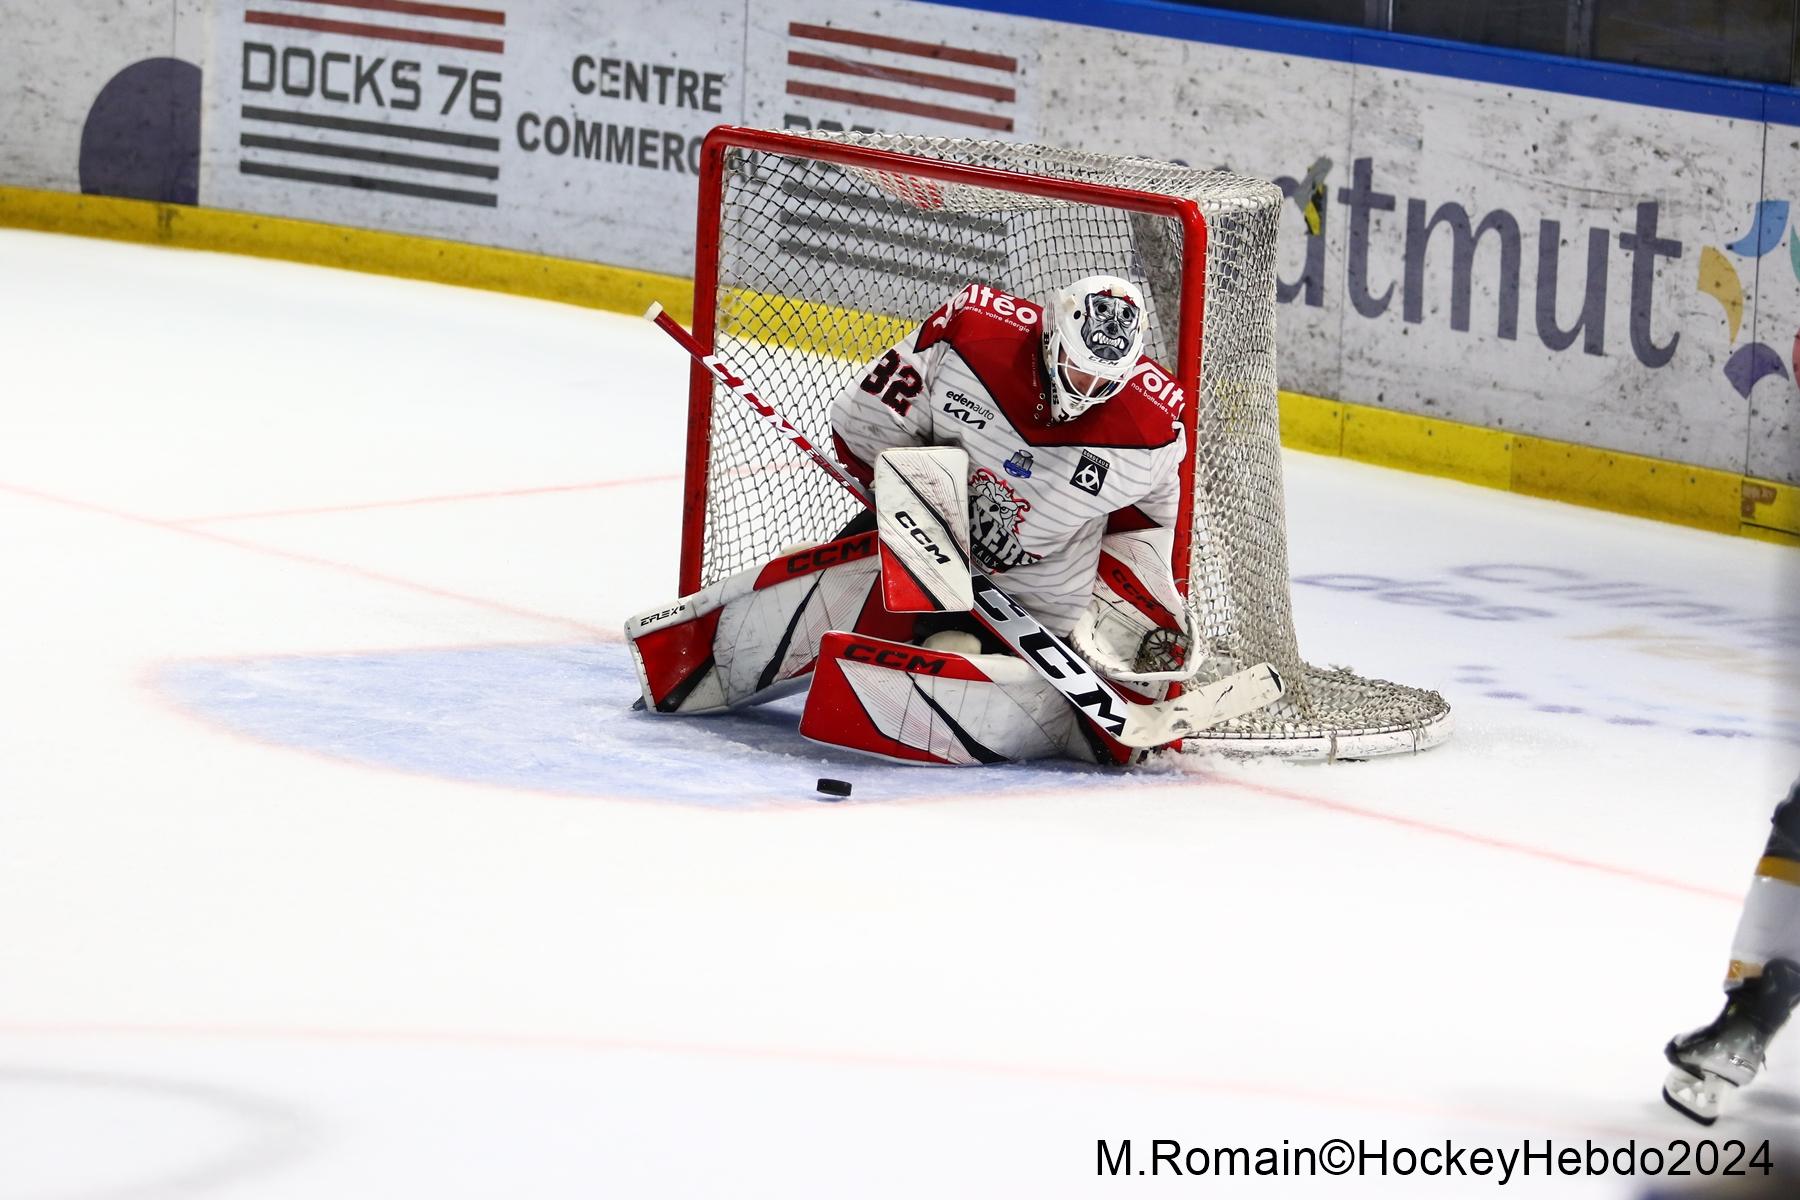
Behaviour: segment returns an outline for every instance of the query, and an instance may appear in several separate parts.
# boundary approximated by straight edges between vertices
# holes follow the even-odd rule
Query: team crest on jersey
[[[1084,450],[1081,455],[1080,461],[1069,481],[1073,486],[1091,495],[1098,496],[1101,491],[1111,465],[1104,459]]]
[[[1007,473],[1015,477],[1028,478],[1032,476],[1033,456],[1028,450],[1020,449],[1013,454],[1003,465]]]
[[[971,477],[969,493],[971,547],[974,557],[985,569],[997,572],[1037,562],[1043,556],[1026,551],[1019,543],[1019,529],[1031,507],[1030,503],[1016,495],[1007,481],[984,467],[976,470]]]

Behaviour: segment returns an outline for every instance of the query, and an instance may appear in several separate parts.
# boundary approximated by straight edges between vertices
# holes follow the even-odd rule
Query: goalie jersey
[[[852,474],[869,484],[875,458],[887,448],[954,444],[969,453],[970,542],[976,561],[999,580],[1008,593],[1056,633],[1067,636],[1092,597],[1106,535],[1129,536],[1144,585],[1168,608],[1179,604],[1168,568],[1180,495],[1180,466],[1185,453],[1182,389],[1160,365],[1145,357],[1120,393],[1066,422],[1052,422],[1048,378],[1041,349],[1046,314],[1039,304],[971,283],[887,352],[834,402],[831,419],[836,456]],[[1160,571],[1142,572],[1147,559],[1161,564]]]

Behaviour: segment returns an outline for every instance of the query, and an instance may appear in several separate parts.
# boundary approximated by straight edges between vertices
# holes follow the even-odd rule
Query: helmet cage
[[[1071,420],[1089,408],[1117,394],[1136,370],[1143,350],[1143,297],[1139,289],[1127,280],[1114,276],[1091,276],[1057,292],[1043,342],[1045,365],[1051,381],[1053,420]],[[1093,378],[1083,387],[1077,387],[1068,373],[1072,370]]]

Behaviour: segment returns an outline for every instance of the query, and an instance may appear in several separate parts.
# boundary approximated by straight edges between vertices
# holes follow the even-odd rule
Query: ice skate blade
[[[1702,1126],[1712,1126],[1718,1119],[1722,1105],[1722,1089],[1727,1086],[1722,1080],[1716,1081],[1698,1078],[1680,1067],[1670,1072],[1662,1090],[1663,1098],[1669,1106]]]

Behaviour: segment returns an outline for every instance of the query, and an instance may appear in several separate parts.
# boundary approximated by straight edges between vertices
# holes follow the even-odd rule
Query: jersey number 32
[[[879,397],[881,401],[900,415],[905,415],[924,386],[918,371],[908,365],[903,365],[899,352],[890,349],[860,384],[862,391]]]

